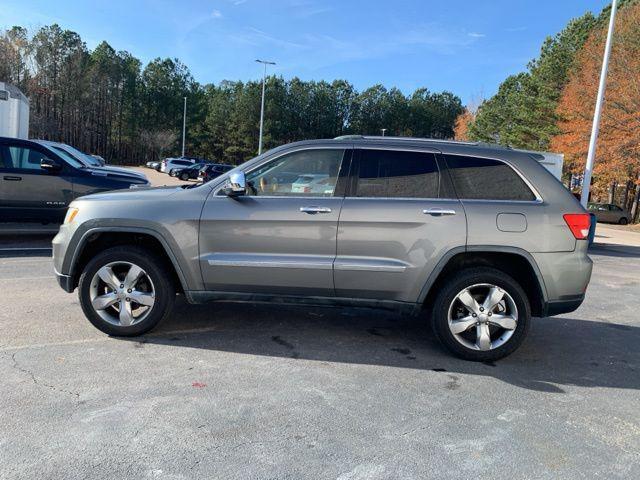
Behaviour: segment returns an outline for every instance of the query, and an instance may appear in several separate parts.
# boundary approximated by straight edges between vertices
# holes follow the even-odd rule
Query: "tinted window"
[[[296,196],[328,197],[333,196],[336,185],[341,164],[345,151],[341,149],[314,149],[294,152],[278,158],[247,174],[248,194],[255,196],[283,196],[287,195]]]
[[[453,155],[448,155],[446,159],[449,170],[457,195],[463,199],[509,200],[520,201],[531,201],[537,198],[518,174],[508,165],[500,161],[490,159]]]
[[[40,163],[42,159],[48,159],[49,157],[37,150],[27,147],[0,145],[0,166],[11,169],[32,170],[41,170]]]
[[[357,183],[355,190],[355,197],[437,198],[439,186],[439,173],[434,154],[428,153],[385,150],[361,150]]]

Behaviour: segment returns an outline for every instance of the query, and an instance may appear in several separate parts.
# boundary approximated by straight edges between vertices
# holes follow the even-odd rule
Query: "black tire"
[[[619,224],[622,225],[627,225],[628,223],[628,219],[626,217],[622,217],[619,221]]]
[[[162,260],[150,252],[137,246],[128,245],[110,248],[100,253],[88,262],[81,275],[78,290],[79,300],[83,311],[88,320],[97,328],[103,332],[113,336],[122,336],[126,337],[141,335],[153,329],[170,314],[175,298],[176,293],[171,274]],[[111,262],[128,262],[136,265],[144,270],[153,283],[155,291],[155,301],[149,313],[143,320],[130,326],[115,325],[102,318],[93,308],[90,295],[91,281],[98,270]]]
[[[188,181],[190,177],[188,173],[184,172],[180,174],[180,179],[184,181]]]
[[[443,286],[437,294],[432,308],[432,327],[436,336],[447,349],[458,357],[472,361],[493,361],[507,356],[514,352],[523,342],[530,328],[531,318],[531,312],[528,298],[520,285],[510,276],[499,270],[486,267],[476,267],[463,270],[447,278]],[[490,350],[477,350],[469,348],[458,341],[450,330],[448,320],[449,308],[456,297],[462,290],[473,285],[485,283],[495,285],[506,291],[512,298],[518,311],[518,318],[516,328],[510,339],[500,346]]]

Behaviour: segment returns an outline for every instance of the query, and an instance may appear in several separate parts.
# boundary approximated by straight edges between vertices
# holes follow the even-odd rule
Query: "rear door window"
[[[498,160],[458,155],[446,155],[446,162],[457,194],[460,199],[515,201],[533,201],[537,198],[521,177],[507,164]]]
[[[379,150],[361,149],[359,157],[359,166],[353,197],[410,198],[438,198],[440,176],[434,153],[387,150]]]

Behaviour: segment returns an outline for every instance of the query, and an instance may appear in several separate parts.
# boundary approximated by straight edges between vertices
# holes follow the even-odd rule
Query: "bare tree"
[[[177,135],[174,131],[166,130],[150,131],[146,130],[141,132],[140,137],[142,144],[148,148],[157,159],[161,159],[164,151],[172,146],[177,141]]]

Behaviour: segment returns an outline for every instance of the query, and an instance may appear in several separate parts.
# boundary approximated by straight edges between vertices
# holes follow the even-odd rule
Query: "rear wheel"
[[[188,181],[190,177],[188,173],[184,172],[182,173],[181,173],[179,178],[184,181]]]
[[[622,217],[619,221],[619,224],[622,225],[627,225],[628,223],[628,219],[626,217]]]
[[[481,267],[466,269],[451,277],[437,295],[434,303],[432,323],[435,334],[446,348],[458,356],[467,360],[480,361],[488,361],[500,359],[510,354],[520,346],[529,330],[531,314],[528,300],[520,285],[511,277],[496,269]]]
[[[111,248],[102,252],[88,263],[80,278],[79,285],[79,300],[84,313],[91,323],[100,330],[110,335],[119,336],[133,336],[145,333],[152,329],[170,313],[175,297],[175,288],[171,281],[171,276],[160,259],[143,249],[133,246]]]

